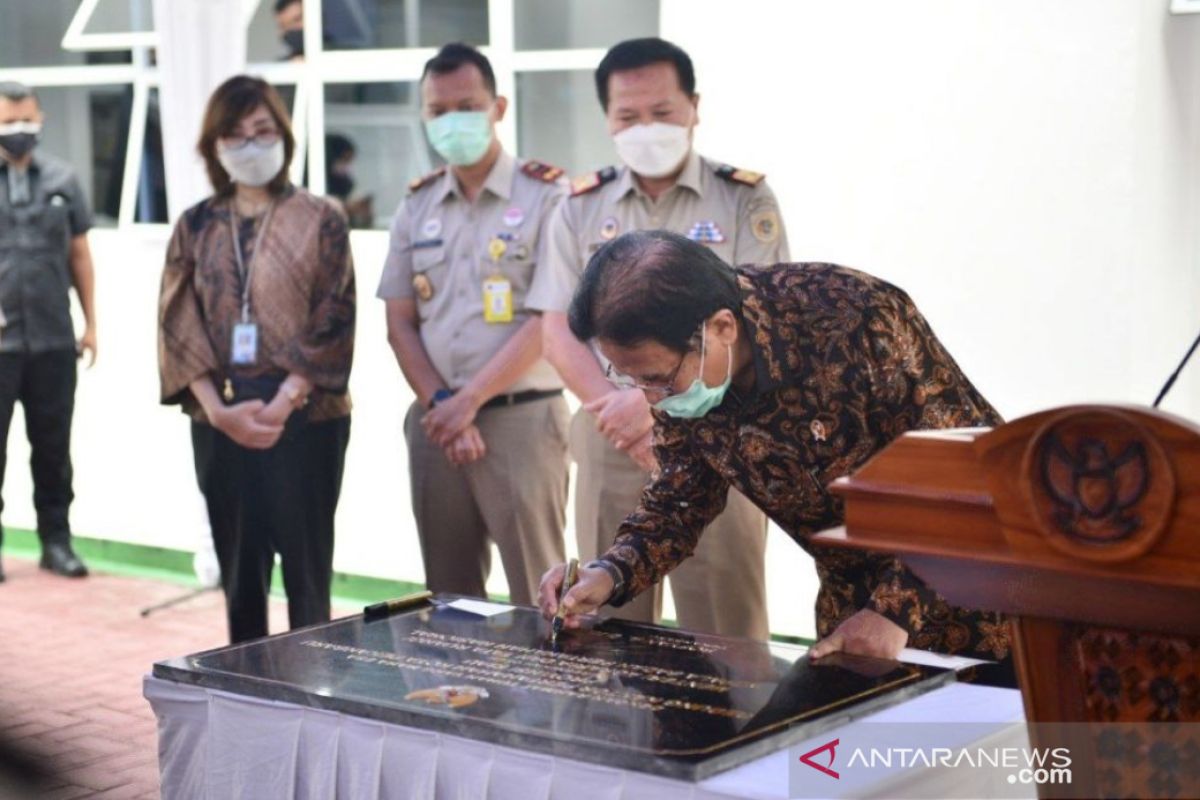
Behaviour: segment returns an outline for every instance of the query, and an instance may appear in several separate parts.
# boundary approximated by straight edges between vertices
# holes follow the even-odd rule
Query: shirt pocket
[[[38,226],[41,230],[44,243],[48,249],[56,251],[66,248],[69,240],[69,205],[67,199],[59,194],[54,194],[48,198],[44,207],[38,217]]]
[[[412,251],[412,288],[421,320],[426,321],[432,314],[443,296],[448,296],[450,289],[448,285],[449,274],[446,250],[444,246],[417,248]]]

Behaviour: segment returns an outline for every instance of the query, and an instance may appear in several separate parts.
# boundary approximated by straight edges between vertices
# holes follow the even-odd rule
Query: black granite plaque
[[[841,655],[809,663],[804,648],[687,633],[673,629],[609,620],[582,630],[564,632],[552,646],[548,626],[535,609],[521,607],[488,619],[443,605],[453,597],[440,597],[437,604],[380,620],[364,621],[361,615],[154,665],[155,677],[264,698],[285,701],[577,759],[696,781],[954,680],[952,671]]]

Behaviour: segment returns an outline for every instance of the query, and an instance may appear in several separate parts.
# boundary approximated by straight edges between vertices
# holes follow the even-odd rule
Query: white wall
[[[909,291],[974,382],[1009,419],[1046,407],[1089,401],[1149,404],[1200,328],[1199,207],[1195,194],[1200,176],[1200,16],[1170,16],[1166,0],[1012,0],[822,1],[738,0],[736,13],[722,0],[664,0],[663,35],[687,49],[697,66],[701,119],[698,149],[746,168],[764,171],[779,197],[794,259],[844,263],[891,280]],[[775,530],[767,553],[773,629],[811,631],[815,580],[809,560]],[[1184,374],[1163,407],[1194,420],[1200,418],[1200,358]]]
[[[736,14],[721,0],[664,0],[663,34],[688,49],[697,64],[702,99],[698,146],[708,154],[767,174],[781,201],[795,258],[846,263],[892,280],[910,291],[967,372],[1008,418],[1078,400],[1148,403],[1200,327],[1200,207],[1195,192],[1200,176],[1200,17],[1171,17],[1165,0],[1015,0],[1002,4],[960,0],[822,2],[739,0]],[[185,418],[156,404],[155,306],[165,233],[96,232],[93,237],[99,267],[101,364],[81,377],[75,446],[76,484],[75,529],[84,535],[191,549],[203,531]],[[379,233],[354,233],[360,299],[358,347],[351,389],[357,406],[338,529],[337,570],[420,581],[421,569],[408,499],[400,419],[409,397],[385,344],[380,305],[373,298],[386,240]],[[811,634],[815,578],[800,551],[775,530],[769,550],[772,628],[781,632]],[[20,421],[15,421],[6,484],[6,524],[32,526],[27,458]],[[1200,366],[1192,365],[1164,406],[1194,420],[1200,418]]]

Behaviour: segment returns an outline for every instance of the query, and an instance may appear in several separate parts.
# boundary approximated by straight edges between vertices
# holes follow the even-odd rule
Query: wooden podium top
[[[846,527],[816,535],[819,544],[893,552],[953,604],[1023,616],[1194,636],[1200,634],[1200,427],[1180,418],[1144,407],[1074,406],[1037,413],[993,429],[912,432],[900,437],[852,476],[835,481],[831,489],[846,500]]]

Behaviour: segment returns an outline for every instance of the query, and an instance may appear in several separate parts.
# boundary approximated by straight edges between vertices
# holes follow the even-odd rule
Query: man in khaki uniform
[[[621,42],[609,51],[596,71],[597,90],[624,167],[609,167],[573,181],[571,194],[550,221],[545,265],[527,299],[529,307],[543,311],[547,356],[585,405],[571,426],[571,452],[578,464],[576,522],[581,556],[593,559],[608,548],[625,516],[633,511],[654,467],[650,405],[642,391],[613,385],[599,356],[570,333],[565,314],[587,259],[604,243],[627,231],[665,228],[711,247],[727,264],[787,262],[787,243],[775,198],[762,176],[698,156],[691,146],[692,129],[698,121],[694,74],[690,58],[679,48],[658,38]],[[766,517],[743,496],[731,490],[726,509],[704,534],[694,555],[669,576],[681,626],[690,630],[763,639],[768,636],[764,568]],[[661,588],[623,605],[617,616],[644,621],[656,620],[661,610]]]
[[[496,96],[494,73],[486,58],[467,45],[451,44],[427,63],[421,84],[425,127],[431,143],[450,166],[414,181],[393,222],[389,253],[377,295],[386,300],[389,341],[416,399],[405,420],[413,504],[428,585],[431,590],[483,596],[490,567],[489,539],[498,545],[513,601],[531,605],[543,570],[564,559],[563,533],[568,476],[567,439],[569,416],[558,375],[541,357],[541,318],[526,311],[525,295],[540,268],[543,225],[565,192],[562,170],[532,161],[521,162],[502,150],[494,129],[506,110],[506,98]]]

